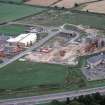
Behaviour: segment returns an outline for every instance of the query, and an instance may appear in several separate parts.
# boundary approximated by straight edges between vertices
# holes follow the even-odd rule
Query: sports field
[[[10,4],[0,3],[0,23],[10,21],[21,18],[27,16],[34,14],[36,14],[43,11],[44,10],[46,9],[43,8],[33,7],[25,5],[20,5]]]
[[[27,28],[23,26],[13,25],[4,25],[0,26],[0,33],[7,35],[11,35],[12,36],[13,35],[14,36],[19,34],[25,32],[25,31]]]

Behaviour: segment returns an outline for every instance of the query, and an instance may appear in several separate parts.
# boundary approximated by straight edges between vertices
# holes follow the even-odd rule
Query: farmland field
[[[86,11],[87,10],[91,12],[101,13],[105,13],[105,0],[102,1],[101,1],[94,3],[90,3],[83,7],[81,10]]]
[[[49,64],[34,63],[30,62],[22,61],[17,61],[1,69],[0,70],[0,84],[3,84],[1,85],[0,86],[0,98],[6,98],[19,97],[35,95],[51,93],[57,92],[61,92],[73,90],[78,89],[95,87],[100,86],[104,86],[105,84],[105,80],[99,81],[88,82],[84,77],[81,71],[81,67],[86,59],[85,58],[81,58],[78,66],[76,67],[65,66]]]
[[[27,27],[22,26],[12,25],[4,25],[0,26],[0,33],[7,35],[5,34],[13,36],[11,35],[17,35],[21,33],[25,32],[26,28]]]
[[[0,0],[0,1],[7,2],[11,2],[18,3],[22,3],[24,1],[22,0]]]
[[[6,67],[1,69],[0,74],[0,83],[3,85],[0,85],[0,88],[10,89],[13,88],[26,87],[27,85],[30,86],[38,85],[42,84],[55,83],[63,83],[65,78],[65,72],[66,74],[65,67],[56,65],[41,64],[25,62],[14,62],[14,63],[9,65]],[[58,78],[55,78],[56,77]]]
[[[44,64],[35,63],[23,62],[19,62],[17,61],[5,67],[0,70],[0,84],[3,84],[1,85],[0,86],[0,90],[3,89],[7,89],[5,90],[11,89],[15,90],[16,88],[17,90],[23,88],[25,91],[24,87],[25,88],[31,87],[28,89],[32,89],[30,88],[35,87],[42,85],[55,84],[64,84],[66,73],[65,66],[54,65]],[[35,91],[34,89],[34,94],[38,93],[37,92],[37,90]],[[28,94],[30,93],[27,93],[28,91],[25,93]],[[38,91],[39,93],[41,92],[39,91]],[[0,95],[1,97],[3,96],[1,95]]]
[[[0,70],[0,84],[3,84],[1,85],[0,86],[0,98],[2,98],[2,96],[9,96],[8,93],[9,92],[10,92],[13,97],[15,91],[15,93],[17,92],[17,95],[22,96],[26,95],[44,94],[48,92],[52,93],[53,92],[61,90],[64,91],[64,89],[73,89],[77,88],[83,83],[82,78],[82,75],[80,70],[78,69],[74,69],[67,66],[57,65],[48,64],[44,64],[28,62],[17,61],[1,69]],[[70,82],[70,84],[66,83],[67,78],[68,79],[71,79],[67,82]],[[83,64],[82,63],[81,61],[79,65]],[[47,85],[47,90],[46,90],[45,86],[46,87]],[[9,91],[7,92],[7,90],[11,90]],[[19,92],[21,93],[18,94],[18,92]],[[79,82],[81,82],[82,80],[82,83]],[[56,88],[57,85],[57,90]],[[55,88],[54,90],[52,89]],[[77,84],[78,82],[78,86]],[[53,86],[54,84],[54,88]],[[69,88],[68,86],[69,84]]]
[[[105,26],[105,16],[103,15],[99,16],[101,15],[87,13],[75,12],[68,11],[62,10],[50,10],[48,11],[43,13],[36,16],[29,17],[21,20],[17,22],[23,23],[27,23],[37,25],[37,24],[39,25],[54,26],[58,26],[62,25],[66,23],[78,25],[84,25],[96,28],[104,28]]]
[[[0,3],[0,11],[1,9],[0,14],[0,23],[8,21],[10,21],[21,18],[27,16],[34,14],[36,14],[43,11],[44,10],[46,9],[35,7],[33,7],[25,5],[16,5],[8,4]]]
[[[64,7],[66,8],[70,8],[74,7],[75,3],[81,4],[82,3],[90,2],[91,1],[96,1],[94,0],[30,0],[26,2],[26,4],[37,5],[47,6],[51,6],[51,4],[56,3],[52,6]]]
[[[53,6],[56,6],[61,7],[70,8],[74,7],[75,3],[81,4],[82,3],[90,2],[91,1],[96,1],[94,0],[61,0],[63,1],[59,2]]]
[[[30,0],[25,3],[27,4],[35,5],[48,6],[52,4],[57,1],[59,0]]]

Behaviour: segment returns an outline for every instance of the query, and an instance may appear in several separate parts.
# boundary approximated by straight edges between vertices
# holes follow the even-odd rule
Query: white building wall
[[[29,44],[33,43],[32,44],[36,42],[37,38],[37,37],[36,33],[30,33],[27,35],[28,36],[23,39],[19,41],[19,43],[23,43],[26,47],[28,42],[28,44]]]
[[[20,43],[22,45],[27,46],[27,42],[30,46],[31,42],[32,44],[36,42],[37,38],[37,37],[36,33],[25,33],[27,34],[22,34],[14,38],[11,38],[6,41],[10,43],[15,43],[19,44]]]

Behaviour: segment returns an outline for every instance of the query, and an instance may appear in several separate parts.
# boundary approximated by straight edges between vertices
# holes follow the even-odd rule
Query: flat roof
[[[14,38],[11,38],[6,41],[10,42],[18,42],[23,39],[28,35],[26,34],[20,34],[20,35]]]
[[[91,57],[87,60],[89,64],[90,63],[95,63],[101,60],[104,60],[105,58],[105,54],[101,53],[103,54],[96,55],[92,57]]]
[[[26,43],[30,41],[36,41],[37,38],[36,33],[30,33],[26,35],[28,36],[18,42],[22,43]]]

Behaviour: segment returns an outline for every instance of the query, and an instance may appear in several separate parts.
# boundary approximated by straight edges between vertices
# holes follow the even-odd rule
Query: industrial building
[[[27,34],[22,34],[14,38],[11,38],[7,40],[7,42],[14,45],[15,44],[25,47],[31,46],[32,44],[36,42],[37,38],[37,37],[36,33],[25,33]]]
[[[91,66],[89,67],[93,68],[102,63],[105,62],[105,54],[101,53],[102,54],[91,57],[87,60],[87,63]]]
[[[82,42],[83,48],[80,50],[83,50],[84,54],[85,53],[93,52],[98,49],[103,49],[101,48],[105,47],[105,37],[86,37],[88,38],[83,38],[83,44]]]

